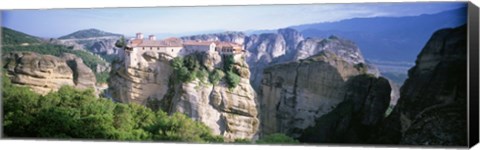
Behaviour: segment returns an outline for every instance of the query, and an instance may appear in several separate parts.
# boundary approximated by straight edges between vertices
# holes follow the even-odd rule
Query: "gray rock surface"
[[[316,55],[303,60],[284,64],[279,64],[265,69],[263,76],[262,84],[259,96],[261,106],[262,134],[268,134],[280,132],[295,137],[299,137],[304,129],[314,125],[316,119],[330,112],[341,102],[345,100],[345,96],[348,88],[347,81],[352,77],[362,74],[366,74],[368,68],[360,63],[356,64],[346,61],[341,57],[330,51],[326,50]],[[391,99],[387,98],[388,102]]]
[[[390,94],[391,88],[388,80],[382,77],[378,78],[370,75],[360,75],[353,77],[346,82],[345,89],[344,101],[339,104],[335,109],[315,120],[315,125],[304,130],[301,136],[299,137],[300,141],[310,143],[364,143],[372,136],[369,133],[376,130],[379,124],[384,119],[384,114],[388,107],[390,102]]]
[[[446,145],[465,146],[467,143],[467,93],[466,89],[467,85],[467,43],[466,36],[467,34],[466,25],[452,29],[443,29],[434,33],[417,58],[416,65],[409,70],[409,76],[402,87],[400,93],[400,98],[391,115],[383,121],[382,126],[377,133],[377,137],[372,139],[372,143],[398,144],[413,145]]]

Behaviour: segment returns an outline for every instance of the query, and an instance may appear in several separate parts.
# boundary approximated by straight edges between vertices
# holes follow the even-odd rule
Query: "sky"
[[[331,22],[360,17],[395,16],[412,16],[424,14],[431,14],[466,6],[464,2],[420,2],[416,3],[374,3],[340,4],[288,5],[258,5],[242,6],[164,7],[124,8],[103,8],[81,9],[49,9],[27,10],[8,10],[2,11],[2,26],[6,27],[32,35],[40,37],[51,38],[56,38],[80,30],[94,28],[109,32],[123,34],[127,36],[134,36],[135,33],[140,32],[147,34],[168,34],[173,35],[209,32],[234,31],[263,30],[268,30],[282,28],[295,25],[324,22]]]

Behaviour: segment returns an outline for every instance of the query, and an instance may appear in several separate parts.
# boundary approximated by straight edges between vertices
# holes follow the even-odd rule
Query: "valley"
[[[42,137],[64,139],[102,139],[128,141],[156,141],[210,143],[316,143],[393,144],[420,145],[465,145],[466,131],[453,132],[453,129],[466,129],[466,80],[466,32],[465,17],[438,26],[388,25],[388,29],[377,27],[386,24],[385,20],[396,20],[390,22],[425,22],[437,24],[446,18],[461,14],[464,8],[434,14],[393,18],[376,17],[372,18],[359,18],[330,23],[307,24],[247,34],[243,32],[234,31],[158,39],[152,34],[139,32],[133,35],[125,35],[93,29],[80,30],[57,38],[43,39],[2,26],[2,77],[4,90],[3,99],[5,106],[4,134],[8,137]],[[352,24],[359,25],[351,29]],[[396,30],[405,27],[403,31]]]

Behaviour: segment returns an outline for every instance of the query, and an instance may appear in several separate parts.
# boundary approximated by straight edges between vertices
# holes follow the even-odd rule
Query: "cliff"
[[[147,62],[137,67],[130,67],[126,68],[124,64],[125,63],[123,59],[118,60],[113,62],[109,80],[108,79],[109,88],[108,90],[112,98],[117,101],[127,103],[131,102],[146,105],[146,100],[150,98],[153,99],[162,99],[166,93],[168,89],[169,78],[173,72],[173,69],[170,65],[170,59],[163,55],[154,54],[150,55],[142,55],[143,59],[147,59],[150,61],[143,61]]]
[[[213,34],[209,34],[184,37],[181,39],[188,40],[216,40],[232,42],[236,42],[244,45],[247,51],[246,56],[247,62],[250,67],[251,76],[250,81],[253,87],[258,91],[260,88],[264,68],[273,65],[307,58],[325,50],[331,50],[339,56],[343,57],[348,61],[355,63],[360,62],[369,65],[369,73],[377,75],[379,74],[377,69],[364,60],[363,56],[361,56],[359,48],[351,41],[334,36],[323,39],[319,38],[306,38],[299,32],[290,28],[283,28],[285,29],[280,29],[275,33],[269,33],[255,34],[248,36],[240,32],[233,32]],[[346,54],[352,55],[348,57]]]
[[[315,125],[305,129],[299,139],[301,142],[312,143],[357,143],[361,144],[366,142],[371,136],[371,132],[375,131],[383,119],[390,102],[390,96],[391,86],[388,80],[382,77],[377,78],[377,77],[366,75],[358,75],[348,80],[345,86],[346,87],[343,102],[342,102],[330,112],[315,120]]]
[[[194,53],[178,60],[183,60],[188,59],[188,65],[192,65],[201,70],[190,70],[191,72],[185,75],[192,75],[194,78],[188,81],[183,81],[180,74],[175,70],[174,59],[161,55],[145,53],[141,59],[145,59],[147,63],[134,67],[125,68],[121,61],[114,63],[109,82],[109,92],[115,100],[126,103],[131,102],[141,104],[157,109],[161,109],[169,113],[177,112],[181,112],[196,120],[203,122],[212,129],[215,134],[222,135],[229,141],[240,138],[250,139],[255,138],[259,125],[256,95],[255,92],[249,83],[250,74],[247,63],[242,55],[236,55],[233,59],[232,69],[240,77],[239,83],[234,87],[230,87],[227,83],[225,75],[227,73],[221,71],[224,66],[227,56],[222,56],[217,53]],[[221,76],[217,82],[212,82],[209,78],[210,74],[214,74],[215,71],[220,71]],[[205,70],[207,77],[198,75]],[[198,65],[191,62],[198,62]]]
[[[346,96],[350,87],[349,79],[358,75],[363,75],[368,73],[368,67],[364,64],[359,62],[355,63],[349,57],[345,59],[343,55],[339,56],[336,54],[343,54],[336,51],[343,51],[343,49],[322,50],[319,54],[305,59],[293,62],[271,66],[265,69],[259,96],[261,106],[262,134],[269,134],[278,132],[285,133],[294,137],[299,137],[306,128],[314,125],[316,119],[332,111],[340,103],[346,100]],[[387,101],[387,107],[390,100],[390,92],[389,88],[383,88],[384,92],[388,93],[384,100]],[[362,94],[367,95],[369,91],[364,91]],[[359,51],[350,51],[355,55]],[[388,81],[384,87],[390,87]],[[370,76],[375,79],[375,74]],[[348,57],[353,55],[344,55]]]
[[[408,78],[400,90],[400,97],[391,115],[383,121],[382,126],[378,132],[378,136],[372,139],[372,143],[393,144],[418,145],[424,145],[465,146],[467,143],[467,88],[467,55],[466,41],[467,29],[465,25],[452,29],[443,29],[434,33],[420,53],[417,58],[415,66],[409,70]]]
[[[3,55],[4,68],[7,70],[7,75],[11,80],[13,84],[30,87],[35,92],[42,94],[46,94],[51,91],[56,91],[62,86],[67,85],[82,89],[91,88],[95,90],[95,83],[96,81],[95,76],[92,71],[86,66],[80,58],[72,54],[66,54],[61,58],[49,55],[42,55],[31,52],[14,52]]]

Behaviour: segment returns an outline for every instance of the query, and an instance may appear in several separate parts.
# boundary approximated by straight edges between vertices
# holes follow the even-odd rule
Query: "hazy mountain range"
[[[406,61],[413,62],[416,58],[418,53],[422,48],[426,42],[435,31],[442,28],[452,27],[456,27],[466,23],[466,19],[467,7],[455,9],[434,14],[426,14],[418,16],[395,17],[355,18],[336,22],[309,24],[290,27],[301,32],[305,37],[327,37],[331,35],[335,35],[352,40],[359,46],[366,58],[372,60],[395,61]]]

